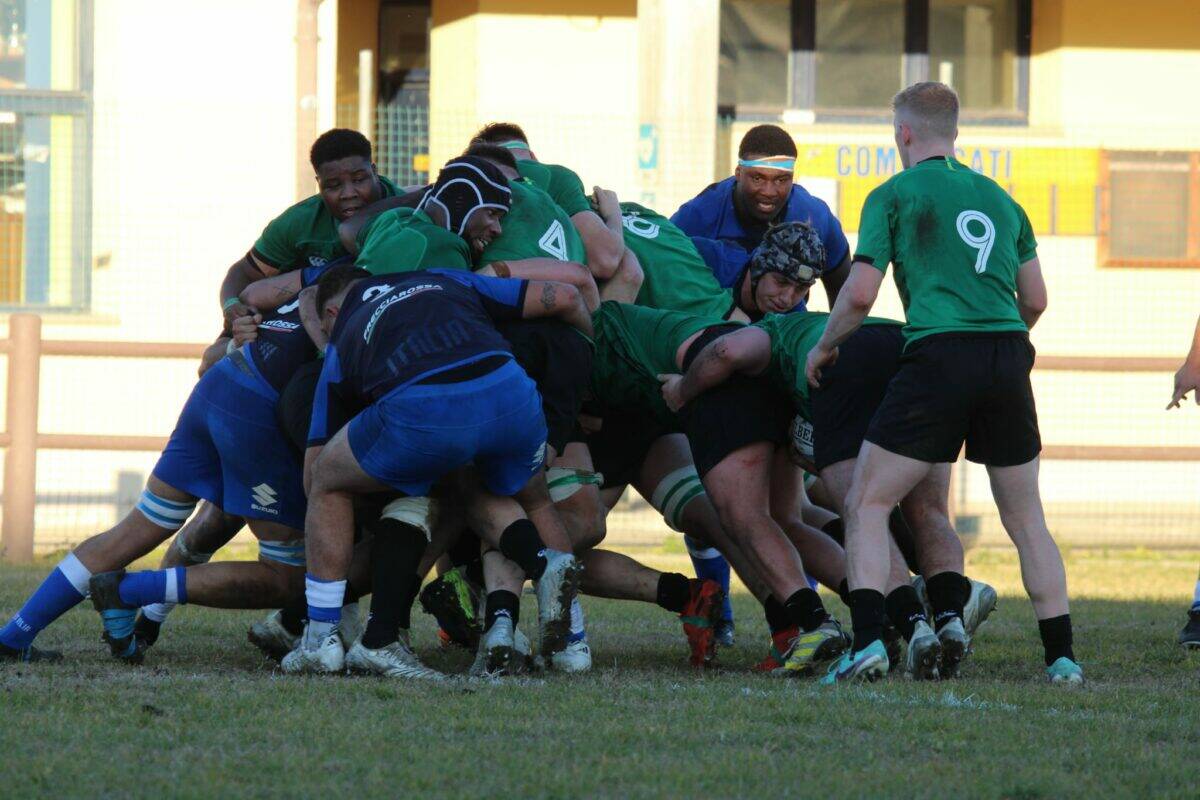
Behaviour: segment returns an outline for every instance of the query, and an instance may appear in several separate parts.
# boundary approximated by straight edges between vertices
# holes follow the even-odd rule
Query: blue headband
[[[738,165],[744,167],[775,169],[790,172],[794,171],[795,163],[795,159],[786,157],[775,157],[767,159],[756,159],[752,160],[739,158]]]

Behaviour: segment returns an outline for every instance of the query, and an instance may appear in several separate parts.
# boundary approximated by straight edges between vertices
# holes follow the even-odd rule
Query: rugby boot
[[[282,610],[276,610],[268,615],[264,620],[254,623],[249,630],[247,636],[248,640],[270,659],[280,661],[283,657],[296,648],[300,641],[301,636],[290,633],[282,623]]]
[[[1178,641],[1183,647],[1193,650],[1200,649],[1200,606],[1190,609],[1188,622],[1179,634]]]
[[[568,642],[565,648],[551,655],[551,666],[555,671],[569,673],[580,673],[590,671],[592,664],[592,657],[589,645],[585,637]]]
[[[1064,656],[1059,658],[1046,669],[1049,681],[1054,684],[1079,685],[1084,683],[1084,677],[1081,667],[1074,661]]]
[[[690,650],[689,663],[696,668],[711,665],[715,659],[719,642],[715,633],[720,622],[724,594],[717,582],[709,579],[689,579],[689,598],[683,610],[679,615]]]
[[[969,641],[973,640],[979,630],[997,606],[997,593],[993,587],[985,583],[970,579],[971,590],[968,599],[964,606],[962,619],[964,631]]]
[[[791,643],[800,633],[800,629],[795,626],[778,631],[772,635],[770,651],[765,659],[754,666],[752,671],[770,673],[782,667],[786,659],[785,655],[790,648]]]
[[[409,646],[407,631],[401,630],[396,641],[382,647],[373,649],[365,647],[360,639],[353,644],[345,656],[345,666],[355,672],[374,674],[393,679],[410,679],[434,681],[445,681],[448,676],[424,665]]]
[[[426,585],[419,595],[419,600],[424,611],[436,618],[440,632],[444,633],[448,642],[469,649],[476,649],[482,630],[478,618],[481,590],[466,579],[458,567],[448,571]]]
[[[516,651],[515,630],[511,617],[498,615],[489,629],[483,635],[479,642],[475,661],[468,672],[474,677],[500,677],[511,674],[509,670]]]
[[[847,651],[840,660],[831,665],[825,676],[819,681],[822,685],[833,686],[858,680],[874,681],[886,676],[889,666],[886,650],[881,640],[875,640],[862,650],[857,652]]]
[[[306,647],[303,635],[299,640],[295,648],[284,656],[280,662],[282,670],[289,674],[327,674],[344,672],[346,662],[346,651],[339,630],[335,628],[313,647]]]
[[[736,642],[735,635],[735,625],[734,620],[730,619],[719,618],[714,628],[714,637],[716,644],[722,647],[734,647]]]
[[[905,654],[904,673],[914,680],[935,680],[938,676],[938,664],[941,653],[941,646],[938,636],[926,621],[917,621]]]
[[[538,605],[538,618],[541,631],[541,655],[548,657],[565,648],[570,632],[570,612],[571,604],[577,593],[582,567],[572,554],[546,549],[545,554],[547,565],[535,588]]]
[[[120,598],[119,586],[125,575],[125,569],[94,574],[89,581],[90,596],[95,610],[100,614],[104,630],[101,639],[108,644],[112,657],[129,664],[140,664],[144,658],[145,648],[134,634],[135,619],[139,609],[126,603]]]
[[[836,620],[831,618],[814,630],[807,632],[802,631],[792,641],[782,666],[773,673],[780,675],[805,675],[814,673],[824,665],[836,659],[850,646],[850,640]]]
[[[61,651],[42,649],[31,645],[18,649],[11,648],[0,644],[0,662],[31,663],[37,662],[48,663],[60,662],[64,659]]]
[[[143,649],[148,649],[156,643],[161,631],[162,622],[157,621],[149,618],[143,611],[139,611],[136,618],[134,626],[134,635],[142,645]]]
[[[970,650],[970,638],[966,633],[961,619],[956,617],[944,625],[937,631],[937,637],[940,643],[941,649],[940,663],[938,669],[939,677],[945,679],[957,677],[961,662]]]

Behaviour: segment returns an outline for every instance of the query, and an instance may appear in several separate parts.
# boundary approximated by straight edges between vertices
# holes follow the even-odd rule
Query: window
[[[722,0],[719,75],[719,112],[724,114],[777,116],[786,109],[809,111],[818,119],[886,119],[892,96],[903,87],[922,80],[942,80],[959,91],[963,121],[1024,122],[1028,103],[1028,65],[1032,0]]]
[[[1101,153],[1100,213],[1098,246],[1101,266],[1134,267],[1185,267],[1200,268],[1200,153],[1167,152],[1105,151]]]
[[[85,308],[89,300],[91,204],[91,97],[91,0],[0,0],[0,307],[31,307],[68,310]]]

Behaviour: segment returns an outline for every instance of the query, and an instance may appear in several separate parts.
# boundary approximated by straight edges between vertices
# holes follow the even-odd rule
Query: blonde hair
[[[897,119],[907,123],[920,139],[943,139],[952,140],[956,138],[959,107],[958,96],[952,88],[943,83],[928,81],[914,84],[896,94],[893,99],[892,106]]]

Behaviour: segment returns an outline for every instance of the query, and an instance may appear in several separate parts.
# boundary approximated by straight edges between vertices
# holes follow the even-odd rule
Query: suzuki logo
[[[257,504],[264,506],[269,506],[277,503],[277,492],[267,484],[264,483],[257,486],[252,489],[252,497]]]

